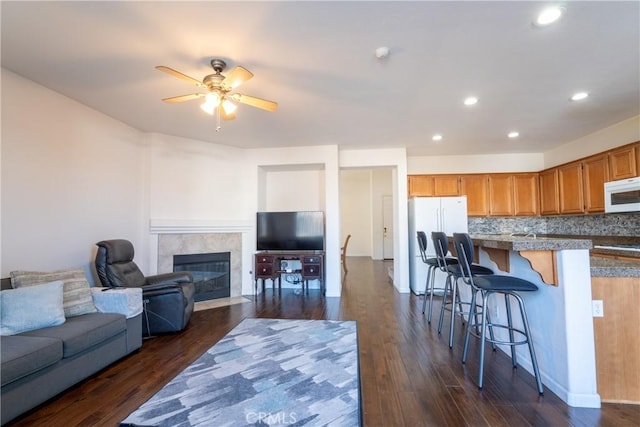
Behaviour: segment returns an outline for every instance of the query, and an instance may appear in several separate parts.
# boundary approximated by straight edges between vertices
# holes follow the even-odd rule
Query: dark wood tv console
[[[255,295],[257,295],[258,284],[258,280],[262,280],[263,292],[266,279],[271,279],[274,284],[277,279],[279,288],[281,288],[281,274],[300,274],[303,284],[308,285],[308,280],[319,280],[322,293],[325,296],[326,289],[324,281],[324,252],[320,251],[284,251],[280,252],[272,251],[263,251],[255,254],[254,259],[254,271]],[[299,268],[283,268],[283,261],[299,261]]]

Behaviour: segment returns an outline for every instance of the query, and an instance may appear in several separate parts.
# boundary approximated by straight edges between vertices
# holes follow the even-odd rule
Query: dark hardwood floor
[[[640,406],[632,405],[603,404],[601,409],[581,409],[569,407],[547,389],[542,397],[537,394],[534,378],[523,369],[512,370],[509,359],[500,352],[487,352],[484,390],[477,390],[477,345],[473,345],[467,366],[461,364],[462,333],[456,333],[456,343],[453,350],[449,350],[446,335],[438,336],[435,325],[429,326],[421,312],[421,301],[417,296],[397,293],[387,279],[386,270],[390,263],[351,256],[348,260],[349,273],[343,282],[343,298],[322,298],[317,291],[310,291],[308,295],[297,295],[291,290],[283,290],[280,294],[269,289],[254,302],[196,312],[186,330],[182,333],[145,340],[142,349],[118,362],[15,421],[13,426],[115,426],[177,374],[246,317],[357,320],[360,358],[364,426],[636,426],[640,424]]]

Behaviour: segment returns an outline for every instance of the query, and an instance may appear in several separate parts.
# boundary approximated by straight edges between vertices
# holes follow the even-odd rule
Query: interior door
[[[394,259],[393,244],[394,240],[393,223],[393,200],[392,196],[383,196],[383,259]]]

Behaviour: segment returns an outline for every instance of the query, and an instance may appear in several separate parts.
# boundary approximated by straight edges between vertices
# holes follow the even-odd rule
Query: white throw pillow
[[[0,335],[12,335],[32,330],[59,325],[66,321],[63,306],[63,281],[55,281],[50,283],[16,289],[5,290],[0,292]]]

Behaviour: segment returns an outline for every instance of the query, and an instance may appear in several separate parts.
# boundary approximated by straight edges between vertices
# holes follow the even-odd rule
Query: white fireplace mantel
[[[198,233],[230,233],[234,232],[245,233],[253,230],[254,224],[248,221],[216,220],[184,220],[156,219],[150,219],[150,234]]]

